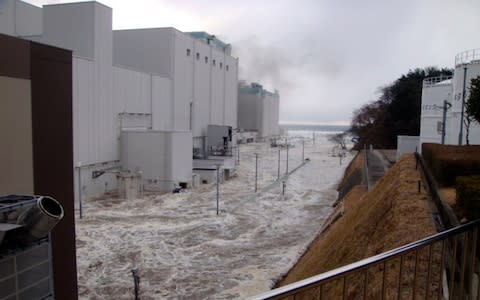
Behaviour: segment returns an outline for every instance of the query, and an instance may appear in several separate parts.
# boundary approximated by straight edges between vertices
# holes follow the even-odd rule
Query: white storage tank
[[[168,192],[181,185],[183,186],[191,184],[192,176],[192,134],[188,131],[157,131],[147,130],[145,131],[123,131],[121,135],[121,161],[122,169],[134,172],[142,172],[143,182],[144,191],[163,191]]]
[[[452,85],[451,80],[452,76],[441,76],[437,77],[433,77],[425,78],[423,82],[422,95],[420,134],[420,141],[418,149],[420,150],[423,143],[441,143],[443,123],[443,111],[444,101],[451,102]]]
[[[452,84],[452,109],[449,111],[447,125],[447,143],[449,144],[458,145],[460,140],[461,116],[463,93],[463,89],[465,84],[465,102],[467,101],[469,96],[470,82],[472,78],[477,78],[480,74],[480,49],[473,49],[458,54],[455,59],[455,69]],[[480,126],[475,123],[471,125],[469,134],[470,144],[480,144]],[[465,125],[463,125],[462,132],[461,144],[466,145],[466,134]]]

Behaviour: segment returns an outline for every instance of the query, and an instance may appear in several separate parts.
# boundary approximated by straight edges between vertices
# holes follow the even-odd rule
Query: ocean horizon
[[[343,132],[351,128],[350,127],[349,125],[332,125],[310,124],[280,124],[280,127],[287,130],[309,131],[317,131],[338,132]]]

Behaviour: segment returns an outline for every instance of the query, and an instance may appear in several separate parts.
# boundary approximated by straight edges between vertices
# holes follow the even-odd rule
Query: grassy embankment
[[[415,159],[413,154],[404,155],[366,194],[364,186],[359,185],[354,187],[343,197],[342,202],[337,205],[337,213],[341,210],[340,217],[321,233],[312,243],[306,252],[284,278],[276,285],[281,286],[360,260],[420,239],[436,232],[432,219],[428,201],[430,200],[429,196],[423,188],[418,192],[419,171],[415,169]],[[355,169],[363,166],[362,155],[358,155],[346,171],[342,182],[346,182]]]

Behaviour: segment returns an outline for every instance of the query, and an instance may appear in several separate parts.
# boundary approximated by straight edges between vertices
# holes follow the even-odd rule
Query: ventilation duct
[[[41,196],[36,199],[36,204],[32,206],[22,213],[17,220],[17,224],[23,225],[26,233],[21,239],[23,241],[30,242],[45,237],[64,216],[64,211],[62,205],[56,200],[47,196]]]
[[[3,213],[3,221],[0,219],[0,230],[4,235],[8,231],[16,230],[4,238],[10,237],[11,239],[26,244],[45,237],[64,216],[64,210],[61,204],[53,198],[46,196],[35,196],[9,195],[0,197],[0,213]]]

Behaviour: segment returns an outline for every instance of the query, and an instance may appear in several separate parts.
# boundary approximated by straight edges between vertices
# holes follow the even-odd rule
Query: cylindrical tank
[[[441,143],[443,120],[443,104],[445,100],[449,102],[451,101],[452,86],[451,79],[452,76],[441,76],[437,77],[433,77],[425,78],[423,82],[422,95],[420,138],[420,144],[418,149],[421,149],[421,145],[424,143]]]
[[[472,78],[475,78],[480,75],[480,49],[474,49],[465,51],[456,55],[455,62],[455,69],[452,84],[452,96],[451,101],[452,107],[449,111],[448,115],[447,128],[448,126],[446,140],[447,144],[458,145],[461,122],[462,101],[467,102],[469,96],[470,82]],[[470,126],[470,133],[469,135],[471,144],[480,144],[480,127],[477,123]],[[466,131],[465,124],[462,124],[463,127],[462,144],[466,144]],[[464,84],[465,86],[465,95],[463,98],[463,94]]]
[[[17,220],[17,224],[23,225],[26,234],[20,238],[24,242],[30,242],[45,237],[64,216],[64,210],[61,204],[56,200],[47,196],[39,196],[37,199],[36,204],[29,208],[21,214]]]

